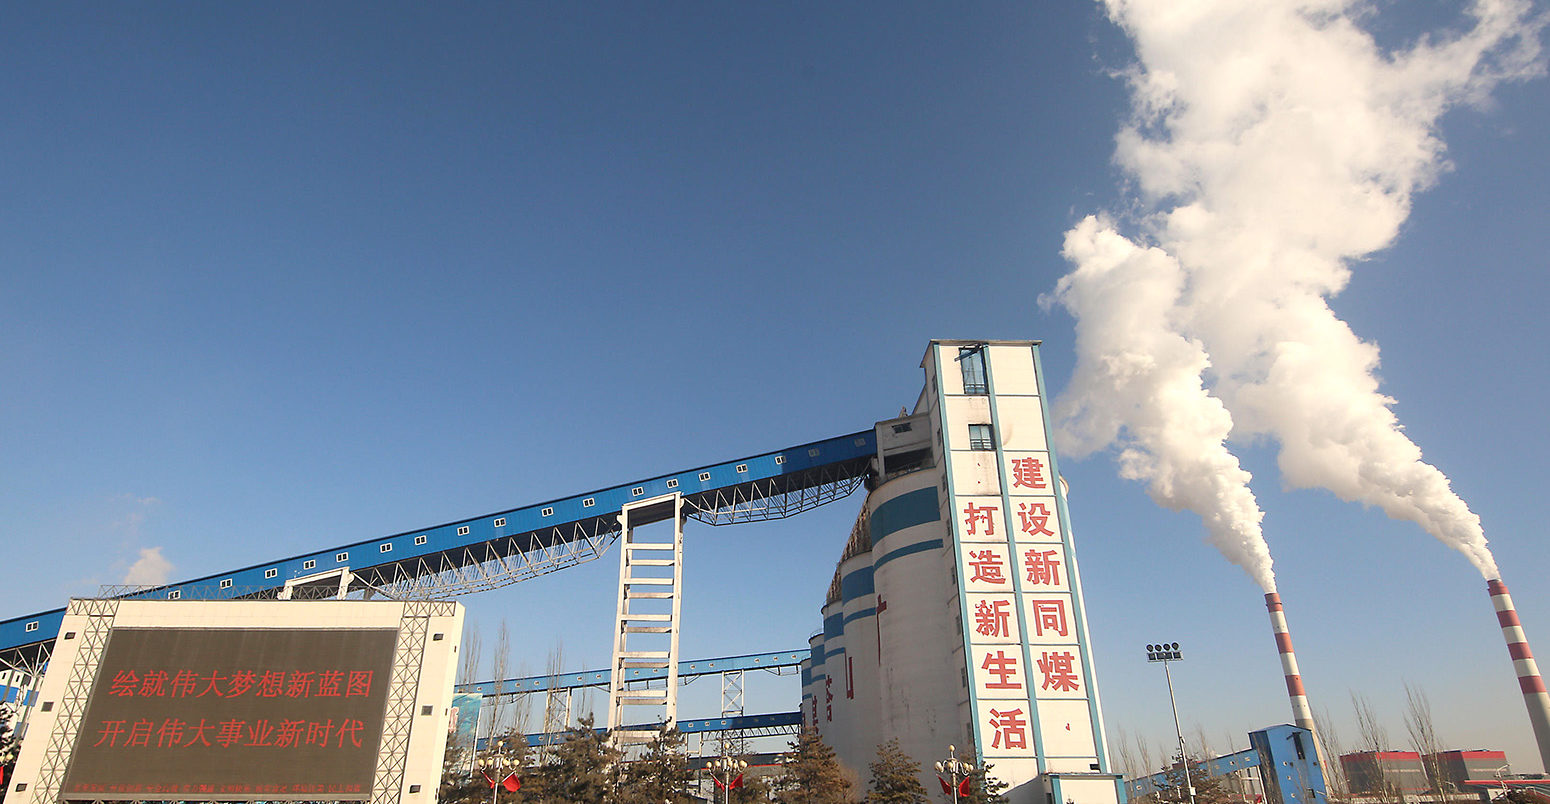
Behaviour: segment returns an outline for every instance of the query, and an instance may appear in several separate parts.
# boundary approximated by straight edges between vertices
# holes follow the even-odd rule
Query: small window
[[[856,438],[853,442],[855,446],[860,447],[866,446],[866,438]]]
[[[416,546],[423,545],[427,543],[428,539],[427,535],[422,534],[415,537],[414,543]]]
[[[316,560],[308,560],[304,562],[303,567],[304,570],[310,570],[316,568]]]
[[[69,631],[64,634],[62,638],[65,640],[71,640],[75,638],[77,632]]]
[[[644,491],[644,487],[635,487],[631,489],[631,496],[641,496]]]
[[[444,634],[439,632],[433,634],[432,641],[442,641],[444,638]]]
[[[553,516],[554,512],[554,507],[546,507],[541,510],[541,515],[545,517]]]
[[[412,784],[409,788],[409,793],[413,794],[416,793],[420,793],[421,785],[416,784]]]
[[[970,424],[969,429],[969,449],[974,450],[981,450],[987,451],[995,449],[992,426],[988,424]]]
[[[783,465],[785,462],[785,455],[779,455],[774,458],[775,465]]]
[[[37,631],[39,627],[39,621],[34,621],[26,624],[24,628],[24,632],[30,632]]]
[[[962,370],[963,382],[964,394],[984,395],[988,393],[988,384],[985,366],[983,346],[960,347],[958,359]]]
[[[506,518],[498,518],[493,521],[493,526],[498,528],[506,526],[507,522]]]
[[[906,422],[892,425],[892,431],[896,434],[900,434],[912,431],[912,423]]]
[[[41,707],[41,711],[46,712],[52,711],[53,707],[53,701],[44,701]]]
[[[433,705],[423,705],[421,711],[421,716],[428,716],[432,714],[433,710]]]
[[[387,553],[392,551],[392,543],[384,543],[379,545],[379,553]]]
[[[21,792],[26,790],[29,784],[25,782],[21,782],[16,785],[14,789],[18,792]]]
[[[336,555],[336,561],[341,563],[349,560],[349,556],[348,552],[341,552]]]
[[[701,472],[698,476],[699,482],[706,482],[710,481],[711,477],[711,472]]]
[[[181,597],[181,590],[172,590],[168,596],[170,600],[179,600]]]
[[[464,536],[469,535],[470,531],[470,526],[460,526],[457,530],[457,535]]]
[[[267,579],[271,579],[277,577],[279,571],[275,568],[265,569],[264,577]]]
[[[679,483],[677,479],[669,479],[666,483],[666,487],[670,489],[678,487]]]
[[[738,464],[735,468],[736,473],[746,473],[748,470],[748,464]]]
[[[582,503],[584,507],[593,507],[595,504],[595,498],[585,498]]]
[[[233,583],[232,579],[224,579],[219,582],[219,589],[227,589],[232,587]]]
[[[809,448],[808,453],[809,457],[818,457],[820,454],[820,450],[817,448]]]

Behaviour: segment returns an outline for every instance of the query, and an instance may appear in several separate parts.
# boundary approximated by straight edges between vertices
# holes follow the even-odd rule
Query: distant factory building
[[[1423,756],[1415,751],[1367,751],[1344,754],[1340,758],[1350,792],[1358,795],[1405,794],[1423,794],[1431,791],[1432,785],[1427,776],[1426,764],[1435,767],[1440,781],[1455,791],[1462,790],[1465,780],[1485,780],[1494,778],[1507,764],[1504,752],[1492,750],[1449,750],[1430,755],[1430,763],[1423,762]]]

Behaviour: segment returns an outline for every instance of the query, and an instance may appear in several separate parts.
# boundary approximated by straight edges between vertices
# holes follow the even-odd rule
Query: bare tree
[[[1430,703],[1424,691],[1406,682],[1404,686],[1407,705],[1404,721],[1413,748],[1419,755],[1429,789],[1435,793],[1442,793],[1442,778],[1437,756],[1440,746],[1435,730]]]
[[[509,674],[510,660],[509,630],[504,617],[500,622],[492,658],[492,672],[494,684],[493,693],[490,703],[491,718],[490,735],[492,743],[504,727],[503,717],[505,704],[504,700],[505,684]]]
[[[1344,763],[1339,758],[1347,752],[1327,708],[1327,706],[1314,712],[1314,720],[1319,739],[1326,754],[1322,767],[1327,787],[1331,798],[1341,800],[1349,798],[1349,787],[1346,777]]]
[[[1379,722],[1368,700],[1352,690],[1351,697],[1356,718],[1359,741],[1362,750],[1371,753],[1362,764],[1363,780],[1349,779],[1352,788],[1378,795],[1380,800],[1387,801],[1393,797],[1394,791],[1385,771],[1380,755],[1389,745],[1389,737],[1385,727]]]
[[[479,667],[481,659],[481,644],[479,628],[476,622],[470,618],[465,620],[464,635],[461,643],[462,663],[460,673],[460,683],[473,683],[478,680]]]
[[[1122,774],[1127,778],[1132,779],[1142,775],[1142,769],[1138,767],[1136,754],[1123,727],[1117,727],[1114,733],[1114,742],[1117,747],[1116,753],[1120,763]]]
[[[1149,775],[1157,772],[1160,768],[1153,762],[1153,756],[1150,744],[1146,741],[1142,735],[1138,733],[1134,737],[1138,755],[1142,766],[1144,768],[1143,775]]]
[[[1210,760],[1216,755],[1212,748],[1203,726],[1198,721],[1195,725],[1195,734],[1199,748],[1199,757],[1204,760]]]

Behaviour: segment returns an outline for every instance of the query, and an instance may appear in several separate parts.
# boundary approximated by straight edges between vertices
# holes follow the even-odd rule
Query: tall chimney
[[[1501,629],[1514,665],[1525,701],[1544,769],[1550,772],[1550,695],[1540,674],[1506,586],[1499,580],[1490,580],[1488,587]]]
[[[1315,732],[1313,717],[1302,682],[1281,602],[1278,594],[1273,592],[1265,595],[1266,602],[1282,664],[1293,713],[1295,725]]]

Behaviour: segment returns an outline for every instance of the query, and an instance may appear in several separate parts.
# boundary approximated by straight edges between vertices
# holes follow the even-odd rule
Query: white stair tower
[[[619,589],[610,684],[608,727],[614,744],[621,748],[648,741],[665,729],[676,728],[683,541],[683,498],[677,492],[624,505],[620,513],[621,537]],[[666,670],[666,683],[628,682],[628,671],[635,669]],[[666,528],[636,529],[670,520],[671,533]]]

